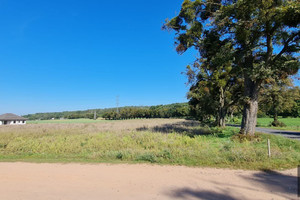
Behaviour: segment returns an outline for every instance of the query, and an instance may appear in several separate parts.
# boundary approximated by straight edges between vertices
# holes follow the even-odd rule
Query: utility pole
[[[117,114],[119,114],[119,96],[120,95],[116,96],[116,106]]]
[[[98,119],[97,118],[97,115],[95,110],[94,112],[94,120]]]

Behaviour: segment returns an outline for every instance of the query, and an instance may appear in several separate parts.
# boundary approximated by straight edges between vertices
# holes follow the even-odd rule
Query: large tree
[[[201,57],[201,44],[207,36],[206,32],[215,32],[221,35],[221,41],[231,42],[233,47],[232,52],[234,59],[233,67],[243,76],[244,82],[244,108],[240,133],[245,134],[254,135],[256,125],[258,106],[258,99],[260,90],[265,81],[271,78],[276,79],[284,79],[293,74],[297,73],[299,66],[299,59],[296,55],[300,48],[300,2],[297,0],[197,0],[185,0],[178,15],[165,23],[164,28],[172,29],[176,31],[176,43],[178,52],[183,53],[188,49],[192,47],[199,51]],[[205,51],[212,50],[213,46]]]

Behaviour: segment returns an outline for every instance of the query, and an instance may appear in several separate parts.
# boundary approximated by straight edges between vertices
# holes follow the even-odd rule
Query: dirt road
[[[203,199],[207,200],[220,199],[224,200],[243,199],[296,199],[297,169],[289,170],[279,173],[269,173],[258,171],[251,171],[205,168],[192,168],[176,166],[129,165],[89,164],[43,164],[21,163],[0,163],[0,179],[1,183],[0,192],[0,199],[11,200],[98,200],[136,199],[139,200],[147,199]]]

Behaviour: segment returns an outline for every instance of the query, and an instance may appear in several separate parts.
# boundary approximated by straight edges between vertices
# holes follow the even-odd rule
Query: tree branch
[[[280,52],[273,60],[273,62],[274,62],[282,56],[282,54],[284,54],[287,50],[289,46],[289,44],[296,36],[300,36],[300,31],[299,31],[295,33],[291,35],[291,36],[285,43],[283,48]]]

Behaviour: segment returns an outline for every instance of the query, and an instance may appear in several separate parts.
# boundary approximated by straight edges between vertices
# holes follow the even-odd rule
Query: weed
[[[23,126],[10,126],[0,127],[0,161],[19,161],[72,162],[140,162],[194,166],[227,167],[231,168],[254,169],[269,169],[292,168],[296,167],[300,162],[300,142],[278,136],[262,134],[257,134],[254,138],[237,134],[239,128],[229,127],[223,129],[219,128],[200,127],[199,123],[184,120],[172,119],[150,119],[148,120],[134,120],[110,121],[106,123],[72,124],[34,124]],[[271,147],[272,157],[268,159],[267,139],[271,140]],[[139,130],[138,127],[145,127]]]

